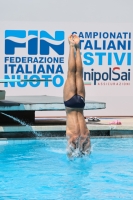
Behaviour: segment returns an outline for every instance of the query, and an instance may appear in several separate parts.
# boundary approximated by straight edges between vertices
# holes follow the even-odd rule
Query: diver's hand
[[[79,151],[83,154],[85,155],[90,153],[91,145],[90,138],[89,134],[88,136],[85,136],[83,135],[79,137]]]
[[[68,140],[67,153],[68,157],[73,157],[74,155],[75,150],[78,149],[78,144],[79,136],[71,136]]]

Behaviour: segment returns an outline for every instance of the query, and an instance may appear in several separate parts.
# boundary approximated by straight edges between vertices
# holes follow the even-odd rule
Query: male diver
[[[66,124],[66,135],[68,139],[68,146],[67,153],[69,157],[73,157],[76,151],[76,156],[81,157],[86,154],[90,153],[90,133],[86,125],[86,124],[83,112],[85,104],[85,89],[83,79],[83,72],[82,61],[80,53],[80,40],[78,36],[74,35],[70,35],[68,38],[70,48],[69,53],[68,64],[68,68],[67,79],[64,86],[63,96],[64,98],[64,102],[66,110],[66,115],[67,119]]]

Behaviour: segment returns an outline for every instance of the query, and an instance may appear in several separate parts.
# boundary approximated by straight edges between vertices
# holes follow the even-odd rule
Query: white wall
[[[0,20],[18,21],[39,21],[62,22],[66,21],[66,22],[70,21],[75,22],[79,21],[84,22],[106,22],[111,23],[109,22],[118,23],[116,22],[122,23],[126,22],[129,23],[133,22],[133,14],[132,10],[133,6],[133,1],[131,0],[46,0],[0,0]]]
[[[37,22],[41,21],[42,22],[72,22],[103,23],[133,23],[133,11],[132,13],[133,5],[133,0],[74,0],[32,0],[0,0],[0,21],[19,21],[21,24],[21,21],[26,22],[28,21]],[[100,97],[96,96],[91,97],[91,93],[86,95],[90,100],[101,101],[106,102],[107,106],[106,110],[89,111],[85,111],[85,114],[90,116],[95,115],[95,116],[104,115],[108,115],[123,116],[127,115],[133,116],[133,94],[128,98],[123,96],[119,97],[112,97],[106,96]],[[56,112],[50,113],[46,112],[45,115],[65,115],[65,112]],[[44,115],[44,113],[38,112],[38,115]]]

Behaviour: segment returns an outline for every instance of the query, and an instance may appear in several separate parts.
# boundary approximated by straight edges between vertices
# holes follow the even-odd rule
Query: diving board
[[[58,111],[65,110],[65,108],[62,97],[52,96],[43,95],[41,96],[7,96],[6,95],[5,100],[0,101],[0,111]],[[106,103],[104,102],[98,102],[94,101],[86,100],[86,104],[84,109],[87,110],[105,109],[106,107]]]

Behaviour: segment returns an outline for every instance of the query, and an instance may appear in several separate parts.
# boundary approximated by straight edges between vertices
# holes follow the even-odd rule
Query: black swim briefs
[[[79,95],[75,94],[73,97],[66,101],[64,101],[64,103],[66,107],[75,108],[84,108],[85,104],[85,101],[83,97]]]

